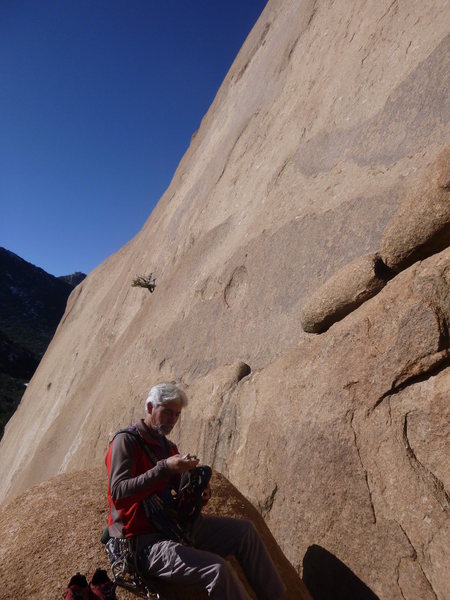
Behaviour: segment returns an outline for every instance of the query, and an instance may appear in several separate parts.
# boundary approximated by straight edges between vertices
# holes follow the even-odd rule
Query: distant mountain
[[[73,287],[75,287],[80,283],[86,278],[86,274],[85,274],[81,272],[76,272],[70,275],[59,276],[58,279],[60,279],[68,283]]]
[[[60,278],[49,274],[0,246],[0,438],[3,432],[4,426],[16,408],[24,392],[26,383],[30,380],[54,334],[64,312],[67,300],[74,286],[86,276],[82,272]]]

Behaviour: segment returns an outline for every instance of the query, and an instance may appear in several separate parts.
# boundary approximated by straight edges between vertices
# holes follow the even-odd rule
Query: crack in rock
[[[247,128],[250,123],[251,119],[247,119],[242,127],[226,157],[222,170],[215,184],[217,186],[223,176],[225,172],[231,157],[239,141],[245,132]]]
[[[259,511],[264,518],[266,517],[271,510],[278,490],[278,486],[276,483],[272,491],[265,499],[262,503],[259,503]]]
[[[411,385],[425,381],[441,372],[445,369],[450,366],[450,353],[448,349],[444,349],[429,355],[422,357],[406,366],[404,370],[394,379],[390,389],[380,396],[369,413],[370,414],[387,398],[400,392]]]
[[[402,586],[401,588],[400,581],[400,569],[402,561],[405,560],[405,557],[400,557],[400,558],[396,567],[396,583],[401,595],[404,600],[408,600],[407,599],[403,593]]]
[[[396,572],[397,578],[396,582],[399,590],[402,596],[405,600],[409,600],[405,596],[403,592],[402,588],[400,584],[400,568],[403,560],[412,560],[417,567],[420,571],[429,588],[430,591],[435,599],[438,600],[437,596],[430,581],[425,573],[419,560],[417,552],[408,535],[405,530],[399,522],[395,521],[398,526],[406,539],[412,551],[412,556],[404,556],[400,557],[399,561],[396,568]]]
[[[372,514],[372,519],[374,524],[376,524],[377,520],[373,499],[372,494],[369,483],[368,477],[368,473],[364,465],[358,445],[356,431],[353,424],[354,416],[354,412],[350,411],[351,416],[350,420],[350,424],[353,434],[355,447],[357,452],[360,464],[363,471],[367,489],[368,493],[368,496]]]
[[[407,455],[411,466],[418,475],[431,489],[436,499],[440,505],[443,511],[448,512],[450,508],[450,498],[444,487],[443,482],[439,479],[424,465],[420,462],[410,444],[408,437],[408,416],[409,412],[404,415],[402,436]]]
[[[397,521],[396,522],[398,526],[402,532],[412,550],[412,554],[413,553],[411,557],[401,557],[404,558],[412,558],[412,560],[416,561],[417,559],[417,552],[403,526]]]

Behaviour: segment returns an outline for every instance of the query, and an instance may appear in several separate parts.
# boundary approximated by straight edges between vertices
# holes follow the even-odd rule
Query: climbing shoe
[[[91,597],[90,595],[91,600],[118,600],[115,592],[116,584],[110,580],[105,570],[98,568],[95,572],[92,578],[89,587],[90,587]]]
[[[67,588],[64,595],[65,600],[90,600],[90,589],[87,582],[86,577],[78,572],[77,574],[73,576],[70,580]]]

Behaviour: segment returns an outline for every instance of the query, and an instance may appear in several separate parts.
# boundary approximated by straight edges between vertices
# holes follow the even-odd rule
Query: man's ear
[[[152,414],[153,408],[153,406],[151,402],[150,401],[147,405],[147,410],[148,414]]]

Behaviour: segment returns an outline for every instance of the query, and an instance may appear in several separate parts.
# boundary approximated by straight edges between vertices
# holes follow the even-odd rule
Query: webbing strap
[[[156,466],[158,460],[156,456],[150,447],[140,435],[135,425],[128,428],[122,429],[116,432],[114,436],[112,442],[117,435],[123,433],[127,433],[131,435],[136,439],[143,450],[151,462]]]

